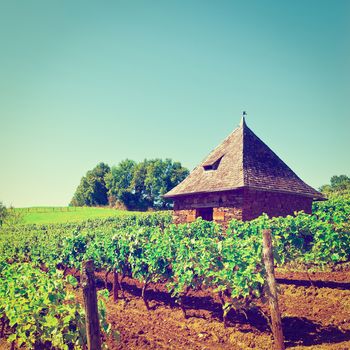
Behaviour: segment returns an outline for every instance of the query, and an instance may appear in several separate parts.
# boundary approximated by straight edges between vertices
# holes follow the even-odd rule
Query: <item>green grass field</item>
[[[88,219],[112,217],[129,215],[136,212],[131,212],[107,208],[89,207],[32,207],[30,208],[19,208],[13,209],[17,212],[21,213],[22,217],[22,222],[25,224],[50,224],[72,222],[76,222],[83,221]]]

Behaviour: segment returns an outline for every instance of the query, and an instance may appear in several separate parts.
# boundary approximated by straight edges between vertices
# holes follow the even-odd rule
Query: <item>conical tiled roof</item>
[[[237,189],[245,187],[254,189],[297,194],[318,199],[324,199],[323,195],[304,182],[262,141],[248,128],[243,117],[239,127],[234,130],[220,145],[213,150],[205,160],[190,173],[188,177],[177,186],[167,193],[164,197],[171,198],[182,195],[198,193],[202,193],[224,191]]]

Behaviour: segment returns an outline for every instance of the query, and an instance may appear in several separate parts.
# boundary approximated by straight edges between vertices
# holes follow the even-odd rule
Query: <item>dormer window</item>
[[[210,164],[204,164],[203,167],[205,171],[213,170],[217,170],[221,161],[221,159],[224,157],[222,156],[219,158],[214,162]]]

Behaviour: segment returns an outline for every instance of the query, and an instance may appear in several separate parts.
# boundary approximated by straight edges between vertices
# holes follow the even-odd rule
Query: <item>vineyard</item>
[[[231,221],[226,231],[214,223],[198,219],[190,224],[172,225],[170,213],[133,214],[126,216],[90,220],[78,223],[43,225],[19,225],[3,228],[0,237],[0,336],[17,348],[23,344],[26,348],[69,349],[85,349],[84,311],[81,305],[80,272],[83,261],[93,260],[99,280],[100,292],[99,302],[101,327],[104,344],[116,349],[139,348],[232,348],[234,343],[238,348],[270,348],[269,313],[265,301],[265,269],[262,259],[262,229],[272,230],[275,262],[278,266],[278,276],[282,283],[282,316],[285,322],[291,322],[292,317],[288,315],[288,306],[299,292],[299,321],[307,316],[302,314],[304,299],[309,300],[301,291],[314,293],[314,301],[322,296],[331,284],[346,287],[341,289],[342,308],[348,313],[346,301],[350,301],[348,280],[337,280],[350,275],[346,271],[350,256],[350,200],[338,198],[314,204],[314,215],[299,213],[294,217],[290,216],[270,219],[264,215],[250,222]],[[161,318],[167,328],[172,324],[168,318],[176,319],[178,335],[188,336],[187,343],[164,334],[163,338],[173,339],[170,345],[154,336],[150,341],[143,333],[155,331],[160,334],[166,331],[157,324]],[[333,341],[345,344],[344,350],[350,347],[350,321],[348,317],[335,332],[339,336]],[[287,338],[292,346],[300,344],[288,335],[288,330],[299,325],[291,325],[287,328]],[[126,325],[138,329],[136,335],[130,338]],[[196,330],[196,341],[191,342],[193,324],[201,328]],[[245,330],[241,340],[239,335],[243,328],[236,328],[239,323]],[[328,342],[333,339],[331,335],[323,341]],[[145,330],[139,329],[137,319]],[[324,286],[318,282],[326,278]],[[260,336],[262,343],[255,343]]]

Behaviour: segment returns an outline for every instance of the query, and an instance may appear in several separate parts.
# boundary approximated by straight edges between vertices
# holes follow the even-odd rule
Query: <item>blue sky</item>
[[[192,169],[238,125],[243,110],[247,110],[247,125],[267,144],[305,181],[316,188],[325,183],[335,174],[350,174],[350,1],[151,1],[0,1],[0,198],[7,206],[67,205],[81,177],[101,160],[113,166],[126,157],[138,161],[148,158],[172,158]]]

